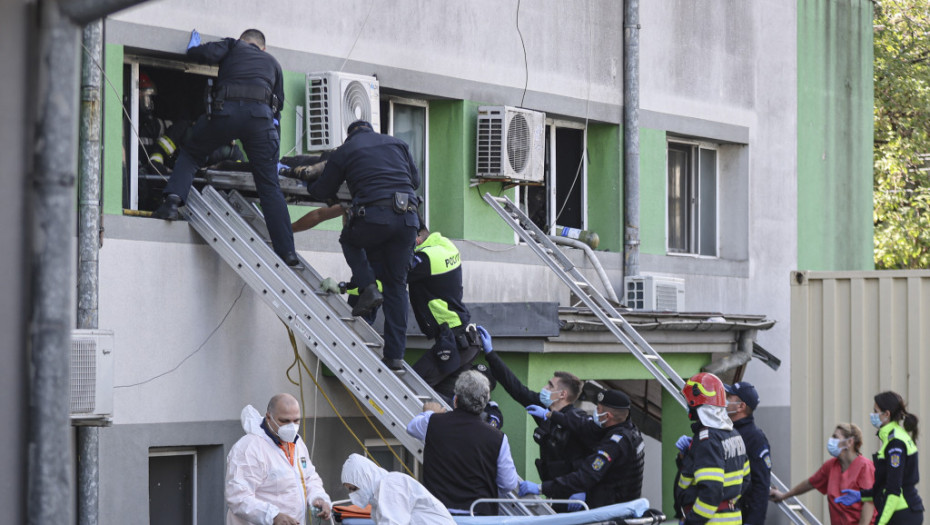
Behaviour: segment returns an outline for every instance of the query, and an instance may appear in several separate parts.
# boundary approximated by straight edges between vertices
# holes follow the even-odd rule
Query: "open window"
[[[429,178],[428,173],[428,139],[429,135],[428,120],[428,101],[389,96],[382,96],[381,103],[381,132],[399,138],[409,145],[411,153],[419,171],[422,183],[416,192],[421,204],[420,209],[421,216],[428,221],[428,215],[427,211]]]
[[[124,81],[123,178],[123,208],[152,210],[157,207],[180,143],[185,139],[193,122],[206,111],[205,97],[209,79],[216,77],[217,67],[193,64],[169,58],[127,54],[124,61]]]
[[[667,249],[669,253],[716,257],[718,248],[717,221],[718,197],[718,147],[712,144],[679,140],[674,140],[667,143]]]
[[[545,173],[543,185],[531,185],[521,186],[519,190],[519,198],[526,213],[541,230],[555,234],[557,225],[581,229],[585,229],[587,222],[587,162],[585,153],[586,129],[582,123],[548,119],[546,127],[545,158]]]

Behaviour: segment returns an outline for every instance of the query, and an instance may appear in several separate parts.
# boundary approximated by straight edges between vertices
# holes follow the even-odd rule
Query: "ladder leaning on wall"
[[[381,336],[362,319],[351,315],[351,307],[338,295],[319,291],[322,278],[302,257],[298,266],[288,267],[272,250],[263,217],[259,209],[235,190],[224,194],[207,185],[201,193],[192,188],[181,212],[191,225],[205,240],[259,296],[292,331],[299,340],[331,370],[348,389],[403,446],[421,463],[423,458],[423,443],[406,433],[406,424],[421,412],[424,400],[434,400],[449,408],[435,392],[404,362],[405,373],[395,374],[380,361],[383,344]],[[544,504],[524,505],[511,494],[514,503],[500,505],[503,513],[513,515],[540,515],[553,514],[552,508]]]
[[[631,354],[635,357],[681,406],[687,410],[688,406],[682,392],[685,383],[681,376],[665,361],[616,309],[584,276],[574,264],[546,234],[513,202],[505,196],[497,197],[485,192],[483,198],[530,248],[569,288],[575,296],[579,298]],[[793,524],[800,525],[822,525],[819,521],[795,496],[777,505]],[[772,481],[780,491],[786,491],[787,487],[772,473]]]

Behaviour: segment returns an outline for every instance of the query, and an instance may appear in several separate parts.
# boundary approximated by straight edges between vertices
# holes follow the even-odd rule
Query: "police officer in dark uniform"
[[[347,183],[352,199],[348,222],[342,231],[340,241],[346,261],[352,271],[352,280],[361,291],[352,315],[363,315],[384,303],[384,363],[393,371],[402,371],[406,339],[408,299],[406,288],[407,274],[414,250],[416,234],[419,226],[416,191],[420,184],[420,176],[407,144],[397,138],[375,132],[367,121],[360,120],[349,125],[347,139],[329,158],[320,178],[307,188],[312,199],[326,202],[334,197],[343,181]],[[378,289],[370,260],[379,260],[383,265],[382,279],[383,295]]]
[[[693,436],[690,440],[684,435],[677,445],[682,452],[678,459],[679,472],[675,490],[675,505],[684,525],[702,525],[706,523],[714,523],[738,525],[743,522],[738,500],[748,491],[750,479],[750,467],[743,439],[733,426],[726,413],[726,397],[724,385],[714,374],[701,372],[687,381],[682,391],[689,406],[689,417],[692,421]]]
[[[919,480],[917,439],[918,431],[918,418],[907,411],[905,402],[901,395],[892,391],[885,391],[874,396],[874,407],[870,417],[872,425],[878,429],[878,435],[881,444],[879,450],[873,457],[875,468],[874,486],[861,492],[845,488],[842,495],[836,498],[837,503],[851,505],[861,500],[874,502],[876,512],[875,525],[918,525],[923,523],[924,507],[916,485]]]
[[[529,389],[517,378],[493,349],[491,337],[483,326],[477,328],[491,373],[515,401],[525,407],[542,404],[548,410],[562,413],[570,423],[560,424],[541,416],[533,416],[537,426],[532,436],[541,449],[535,463],[541,480],[545,482],[573,472],[581,461],[592,452],[591,446],[586,445],[582,438],[569,430],[568,426],[581,427],[583,422],[591,418],[573,404],[581,393],[582,381],[574,375],[563,371],[557,371],[542,390],[538,392]]]
[[[769,444],[765,435],[755,424],[753,414],[759,403],[758,393],[752,384],[744,381],[725,386],[727,397],[727,413],[733,424],[734,428],[742,436],[750,463],[751,472],[749,490],[740,500],[740,507],[742,514],[743,525],[764,525],[769,498],[772,465]]]
[[[241,140],[251,165],[253,176],[264,216],[275,252],[291,267],[298,264],[288,210],[278,182],[277,165],[279,153],[279,133],[278,129],[279,109],[284,100],[282,69],[276,59],[265,51],[265,36],[257,29],[248,29],[237,40],[229,38],[199,46],[200,36],[194,30],[187,52],[188,57],[200,63],[220,64],[211,108],[194,125],[191,139],[182,144],[177,162],[164,191],[164,202],[152,215],[157,218],[175,221],[178,217],[178,208],[188,195],[195,172],[206,163],[211,152],[235,139]]]
[[[578,499],[579,493],[587,494],[584,498],[589,507],[595,508],[641,498],[644,463],[644,443],[639,430],[629,418],[631,405],[629,397],[620,390],[602,390],[597,397],[597,404],[593,418],[584,421],[579,424],[561,412],[546,410],[538,406],[528,406],[528,412],[568,428],[583,439],[591,442],[597,440],[593,453],[579,462],[573,471],[544,482],[540,485],[530,481],[520,482],[519,495],[542,493],[550,498],[565,498]]]
[[[459,251],[453,242],[438,232],[432,232],[422,223],[416,239],[412,268],[408,273],[409,295],[414,316],[421,330],[435,345],[413,365],[414,370],[430,385],[435,387],[448,376],[468,369],[478,353],[477,339],[472,328],[471,334],[466,332],[471,316],[463,301],[462,264]]]

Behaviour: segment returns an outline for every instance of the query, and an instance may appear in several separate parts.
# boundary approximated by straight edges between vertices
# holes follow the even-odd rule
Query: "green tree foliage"
[[[930,269],[930,3],[926,0],[882,0],[875,3],[874,72],[875,105],[874,124],[874,214],[876,267],[882,269]]]

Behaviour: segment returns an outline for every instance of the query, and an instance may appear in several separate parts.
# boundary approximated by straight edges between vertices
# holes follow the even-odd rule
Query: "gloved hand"
[[[844,489],[842,495],[835,498],[835,502],[843,505],[850,506],[857,502],[861,501],[861,496],[860,492],[852,489]]]
[[[277,118],[273,118],[273,123],[276,128],[280,128],[280,123],[278,119]]]
[[[533,494],[537,495],[540,494],[540,486],[532,481],[528,481],[524,480],[519,482],[518,491],[518,496],[522,497],[528,494]]]
[[[487,331],[483,326],[477,326],[477,331],[482,344],[483,350],[485,354],[487,354],[493,351],[492,343],[492,339],[490,335]]]
[[[338,283],[334,278],[328,277],[322,281],[320,286],[320,290],[329,293],[340,294],[340,288]]]
[[[527,412],[532,416],[540,418],[546,421],[547,417],[548,409],[542,407],[537,405],[530,405],[526,407]]]
[[[567,506],[567,510],[570,512],[574,512],[583,510],[585,508],[579,503],[569,503]],[[580,492],[572,495],[567,499],[579,500],[586,501],[586,492]]]
[[[201,38],[199,33],[196,29],[192,30],[189,42],[186,49],[190,49],[198,46],[201,44]]]
[[[677,449],[683,453],[690,447],[692,440],[692,436],[683,435],[677,440],[675,445]]]
[[[291,169],[290,167],[285,164],[278,162],[277,167],[277,171],[279,175],[283,175],[283,174]]]

